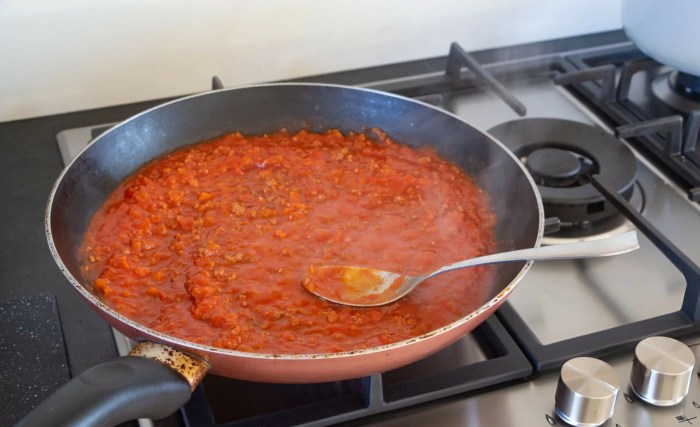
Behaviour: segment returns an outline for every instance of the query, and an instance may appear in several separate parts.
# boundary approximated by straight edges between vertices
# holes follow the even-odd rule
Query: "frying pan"
[[[430,145],[444,158],[453,162],[470,174],[485,191],[498,221],[494,231],[499,251],[539,246],[543,230],[543,208],[537,188],[519,160],[500,143],[454,115],[418,101],[372,90],[322,84],[269,84],[214,91],[173,101],[139,114],[110,129],[87,146],[60,175],[49,197],[46,215],[46,232],[49,246],[57,264],[71,284],[92,307],[115,328],[139,344],[131,355],[91,368],[73,379],[23,419],[19,425],[113,425],[136,417],[157,418],[167,416],[188,400],[192,390],[207,371],[223,376],[260,382],[307,383],[333,381],[359,377],[400,367],[425,357],[460,339],[487,318],[506,299],[532,263],[505,264],[494,267],[494,284],[489,297],[480,308],[451,324],[412,339],[369,349],[328,354],[260,354],[221,349],[186,341],[157,332],[125,317],[103,303],[90,286],[82,281],[76,252],[92,215],[119,183],[148,161],[178,148],[234,131],[246,134],[260,134],[284,128],[292,132],[304,129],[319,132],[330,129],[360,132],[379,127],[396,141],[412,146]]]

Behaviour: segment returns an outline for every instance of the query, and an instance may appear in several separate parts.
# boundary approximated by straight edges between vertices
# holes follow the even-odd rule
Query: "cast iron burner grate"
[[[700,127],[700,78],[672,70],[652,60],[632,46],[621,46],[597,52],[588,52],[566,56],[567,60],[578,69],[573,72],[568,72],[560,82],[565,85],[588,106],[605,118],[610,126],[617,128],[617,135],[626,139],[643,154],[651,159],[682,187],[686,189],[691,200],[700,202],[700,153],[698,136]]]
[[[600,180],[627,200],[632,200],[637,211],[643,208],[643,194],[636,186],[637,161],[629,146],[598,128],[574,121],[546,118],[534,118],[509,121],[491,128],[488,132],[507,146],[526,166],[536,183],[541,194],[546,216],[560,218],[560,232],[547,237],[579,238],[595,236],[621,227],[626,221],[624,217],[590,182],[590,175],[597,174]]]
[[[395,370],[351,380],[311,384],[270,384],[243,381],[209,375],[195,391],[191,399],[181,410],[187,426],[198,427],[230,427],[303,425],[308,427],[335,424],[382,413],[457,394],[525,378],[533,372],[531,364],[497,318],[492,315],[468,336],[445,349],[427,358]],[[470,353],[477,347],[484,351],[485,360],[475,361]]]

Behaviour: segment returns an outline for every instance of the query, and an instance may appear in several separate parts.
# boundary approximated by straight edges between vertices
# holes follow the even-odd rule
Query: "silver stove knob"
[[[694,370],[695,358],[690,348],[681,342],[671,338],[658,336],[642,340],[636,347],[630,379],[632,389],[637,396],[648,403],[659,406],[670,406],[678,403],[687,395]]]
[[[567,361],[562,367],[555,397],[555,409],[558,416],[567,423],[577,427],[590,426],[599,426],[612,417],[618,392],[620,387],[618,376],[610,365],[598,359],[587,357],[579,357]]]

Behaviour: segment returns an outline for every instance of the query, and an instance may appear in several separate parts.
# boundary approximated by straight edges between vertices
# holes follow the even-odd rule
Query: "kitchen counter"
[[[63,129],[122,120],[157,103],[145,102],[124,106],[10,122],[0,123],[0,230],[0,301],[21,299],[27,297],[54,297],[63,329],[63,337],[67,351],[67,367],[73,376],[96,364],[115,357],[117,353],[109,325],[83,303],[55,264],[47,246],[44,230],[44,213],[49,193],[63,166],[55,138],[56,133]],[[55,375],[32,379],[46,384],[36,384],[24,389],[24,399],[4,402],[7,396],[21,394],[23,390],[6,390],[0,400],[0,418],[7,417],[1,424],[6,425],[18,419],[58,386]],[[5,378],[0,377],[3,387],[15,387],[26,367],[5,365],[0,371]],[[56,356],[47,349],[37,348],[19,362],[52,365]],[[5,344],[13,341],[12,331],[8,331]],[[24,333],[17,327],[14,334]],[[28,329],[37,325],[27,324]],[[33,321],[27,316],[27,322]]]

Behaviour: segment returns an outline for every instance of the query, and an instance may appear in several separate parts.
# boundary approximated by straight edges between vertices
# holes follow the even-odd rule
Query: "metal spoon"
[[[340,304],[365,307],[385,305],[402,298],[422,282],[433,277],[453,270],[488,264],[519,261],[588,258],[622,254],[639,248],[636,232],[634,230],[615,236],[596,240],[511,251],[483,256],[462,261],[441,267],[431,272],[416,276],[409,276],[383,270],[353,266],[330,266],[312,267],[302,281],[302,285],[310,292],[326,300]]]

